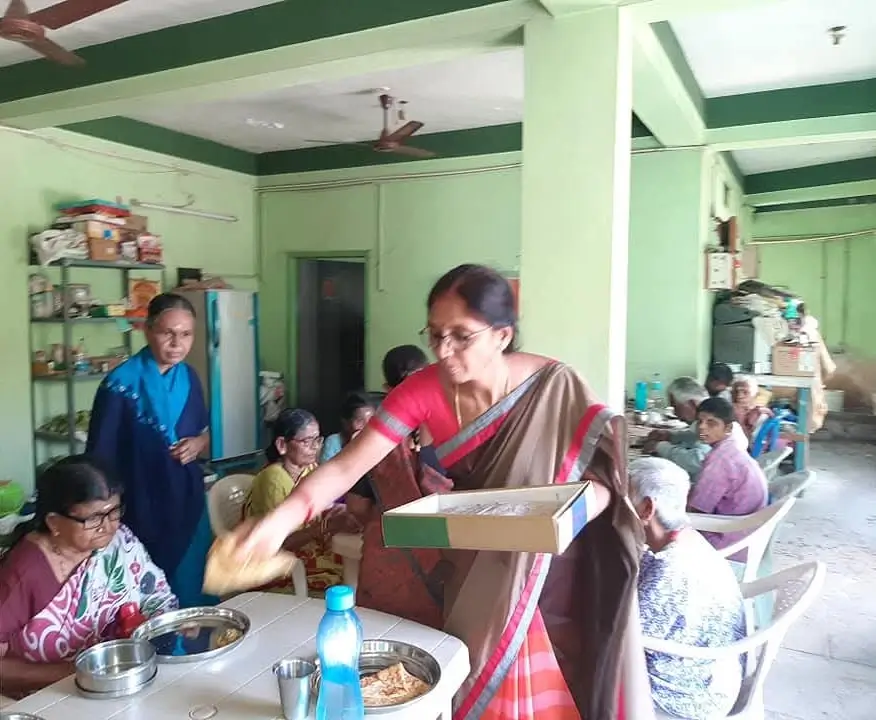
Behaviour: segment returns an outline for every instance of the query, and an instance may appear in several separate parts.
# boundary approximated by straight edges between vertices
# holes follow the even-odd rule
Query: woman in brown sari
[[[303,480],[282,506],[257,524],[237,530],[241,558],[275,553],[290,530],[303,524],[375,466],[418,427],[426,427],[457,490],[514,487],[591,480],[589,524],[563,555],[447,550],[431,572],[422,573],[421,582],[443,594],[444,630],[462,639],[469,648],[472,672],[454,699],[455,720],[549,719],[554,720],[642,720],[653,716],[638,629],[635,587],[638,556],[637,522],[627,499],[623,421],[595,399],[584,381],[570,368],[547,358],[515,351],[516,312],[512,288],[499,274],[484,266],[463,265],[449,272],[435,284],[428,298],[428,325],[424,333],[439,362],[411,376],[391,392],[370,424],[334,459]]]

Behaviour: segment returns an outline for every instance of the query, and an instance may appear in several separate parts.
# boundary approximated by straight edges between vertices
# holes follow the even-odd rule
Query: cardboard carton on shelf
[[[106,236],[97,238],[92,237],[88,239],[89,249],[90,260],[106,262],[116,262],[119,258],[119,251],[117,241],[110,232]]]
[[[781,343],[773,346],[772,357],[772,374],[776,376],[803,377],[814,377],[818,370],[819,363],[817,347],[809,345],[801,345]]]
[[[544,486],[456,492],[431,495],[385,512],[381,520],[385,547],[412,548],[448,548],[561,554],[594,516],[595,497],[592,485],[588,482]],[[518,508],[521,512],[491,514],[490,508]]]

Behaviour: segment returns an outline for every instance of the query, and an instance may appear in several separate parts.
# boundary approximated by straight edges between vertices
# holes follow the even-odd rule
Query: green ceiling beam
[[[257,171],[256,155],[251,153],[187,134],[169,130],[158,126],[123,117],[107,118],[64,125],[62,129],[163,154],[251,175],[255,175]]]
[[[665,146],[702,145],[705,128],[701,113],[702,98],[695,81],[691,86],[692,75],[686,80],[682,69],[687,67],[679,46],[668,26],[636,23],[634,34],[633,59],[633,106],[637,114],[655,137]]]
[[[124,114],[157,104],[191,103],[368,73],[384,69],[441,60],[520,44],[520,26],[543,9],[532,0],[420,0],[412,4],[386,0],[352,4],[337,0],[328,0],[317,5],[287,1],[228,16],[167,29],[83,49],[81,55],[90,63],[82,70],[62,68],[41,60],[0,69],[0,121],[24,128],[43,127]]]
[[[552,16],[558,16],[612,6],[628,8],[637,19],[643,22],[650,23],[665,21],[676,18],[703,13],[710,13],[740,9],[751,6],[761,6],[766,2],[773,2],[777,0],[539,0]]]
[[[734,95],[706,100],[707,142],[718,150],[748,149],[805,143],[876,139],[876,78],[858,81]]]
[[[876,179],[809,187],[746,194],[744,202],[747,206],[756,207],[771,205],[787,204],[827,200],[840,200],[852,197],[876,194]]]
[[[745,180],[746,195],[756,195],[781,191],[869,181],[876,180],[876,157],[871,157],[763,173],[748,175]]]
[[[277,2],[240,12],[167,28],[84,48],[77,51],[88,63],[84,68],[73,70],[40,59],[0,69],[0,102],[53,93],[89,85],[101,84],[130,77],[146,75],[285,47],[485,6],[502,6],[503,0],[418,0],[414,2],[399,2],[392,0],[374,0],[352,3],[345,0],[322,0],[318,3],[300,2]]]
[[[770,204],[754,207],[755,214],[827,208],[856,206],[876,204],[876,194],[867,195],[806,201],[783,204]]]

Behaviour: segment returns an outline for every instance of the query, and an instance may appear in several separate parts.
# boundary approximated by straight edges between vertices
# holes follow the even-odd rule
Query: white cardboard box
[[[546,486],[457,492],[431,495],[385,512],[382,519],[384,542],[387,547],[414,548],[448,548],[561,554],[595,515],[595,493],[590,482]],[[492,503],[553,503],[557,509],[550,515],[496,515],[448,513],[450,509]]]

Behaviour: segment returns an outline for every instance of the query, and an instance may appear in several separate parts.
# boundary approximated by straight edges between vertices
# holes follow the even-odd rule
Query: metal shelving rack
[[[75,432],[76,409],[75,404],[75,387],[77,382],[99,381],[106,377],[106,373],[75,373],[74,363],[67,361],[65,373],[42,377],[32,375],[32,422],[35,439],[53,443],[66,442],[70,453],[75,454],[82,442],[76,439]],[[31,318],[31,325],[49,324],[62,325],[62,341],[65,351],[72,346],[74,325],[81,324],[115,323],[126,318],[96,318],[88,317],[70,318],[71,304],[67,288],[70,283],[71,270],[80,268],[89,269],[114,270],[122,272],[122,297],[128,296],[130,275],[130,271],[156,271],[163,272],[165,265],[152,263],[106,262],[65,258],[48,266],[60,268],[60,282],[58,286],[61,290],[63,302],[61,318]],[[65,383],[68,430],[66,435],[39,430],[36,415],[36,400],[34,390],[36,383]],[[130,356],[132,349],[131,331],[123,331],[124,345]],[[34,460],[37,461],[37,450],[34,446]],[[31,353],[33,345],[33,339],[31,334]]]

